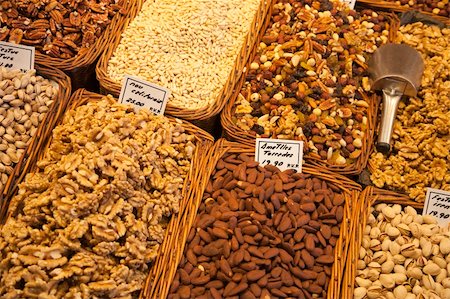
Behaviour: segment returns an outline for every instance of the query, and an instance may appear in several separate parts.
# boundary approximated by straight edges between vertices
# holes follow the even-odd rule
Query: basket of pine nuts
[[[450,298],[450,273],[448,264],[450,257],[450,227],[440,226],[434,216],[422,215],[423,203],[418,203],[409,199],[405,199],[392,192],[382,191],[369,187],[364,190],[356,207],[362,211],[354,220],[358,227],[352,237],[343,283],[343,297],[348,298],[362,299],[383,298],[391,299],[398,298]]]
[[[0,13],[0,19],[3,23],[0,27],[0,41],[4,41],[36,47],[36,61],[59,68],[68,74],[71,78],[74,89],[85,87],[95,88],[95,64],[99,56],[110,43],[110,39],[115,32],[122,30],[130,12],[136,9],[138,0],[122,0],[114,1],[110,0],[94,1],[61,1],[53,0],[49,1],[39,0],[35,1],[25,0],[7,0],[1,2]]]
[[[17,182],[20,182],[23,176],[40,155],[42,147],[48,139],[55,124],[62,114],[68,102],[71,92],[70,79],[61,71],[55,68],[39,64],[35,64],[35,69],[24,72],[0,68],[0,100],[1,104],[0,111],[0,177],[0,221],[3,215],[2,211],[6,208],[7,202],[11,195],[17,187]]]
[[[132,75],[170,89],[171,93],[165,113],[177,117],[188,120],[210,132],[216,131],[219,125],[217,121],[218,115],[232,94],[235,83],[241,77],[252,48],[261,32],[268,26],[268,16],[274,0],[232,0],[216,1],[194,0],[165,0],[161,1],[146,1],[126,25],[124,32],[118,31],[113,42],[101,57],[97,65],[96,71],[102,93],[108,93],[119,96],[124,75]]]
[[[149,277],[147,298],[325,298],[339,298],[341,277],[348,246],[348,236],[351,229],[350,217],[359,211],[353,210],[353,202],[358,199],[360,186],[345,177],[325,172],[319,172],[308,166],[304,166],[301,174],[289,169],[283,172],[271,165],[262,166],[254,160],[254,148],[220,139],[212,149],[207,167],[202,174],[208,181],[202,192],[203,199],[192,203],[187,211],[190,219],[183,228],[183,239],[165,253],[165,259],[153,269]]]
[[[149,271],[159,260],[159,255],[169,253],[168,248],[183,238],[183,225],[190,216],[186,212],[194,202],[200,201],[201,193],[198,189],[206,186],[206,178],[200,176],[200,171],[206,167],[206,156],[214,141],[211,135],[189,123],[170,117],[155,115],[145,109],[137,111],[129,105],[120,104],[111,95],[105,96],[80,89],[74,93],[63,119],[55,129],[43,152],[41,159],[35,163],[21,183],[18,191],[10,202],[6,222],[0,229],[0,258],[2,265],[0,276],[0,297],[5,298],[13,296],[21,298],[43,297],[54,298],[137,298],[144,293],[145,281]],[[20,268],[23,274],[17,274]]]
[[[450,25],[450,6],[448,0],[381,0],[362,0],[358,1],[358,5],[360,5],[371,8],[376,9],[402,13],[407,12],[417,11],[423,14],[445,23],[446,25]]]
[[[271,18],[271,24],[260,41],[252,51],[253,55],[247,66],[247,72],[236,85],[235,92],[222,111],[221,120],[225,136],[231,140],[252,145],[256,137],[300,140],[304,141],[305,157],[309,163],[343,174],[358,174],[364,169],[373,143],[374,127],[378,109],[377,95],[371,93],[367,63],[372,53],[380,46],[390,41],[392,37],[392,31],[397,21],[393,16],[369,10],[359,12],[349,9],[347,5],[339,1],[318,0],[310,1],[306,4],[295,0],[276,3]]]

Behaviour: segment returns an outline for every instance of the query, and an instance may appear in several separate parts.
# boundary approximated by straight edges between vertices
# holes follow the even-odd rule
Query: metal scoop
[[[390,143],[392,135],[394,122],[398,105],[401,98],[404,95],[411,97],[415,97],[419,88],[424,67],[423,61],[418,51],[409,46],[402,44],[388,44],[382,46],[376,50],[369,62],[369,70],[372,82],[372,90],[381,90],[383,94],[383,103],[380,128],[376,147],[378,151],[387,154],[391,149]]]

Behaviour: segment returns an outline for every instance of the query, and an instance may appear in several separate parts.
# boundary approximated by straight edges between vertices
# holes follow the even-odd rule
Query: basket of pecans
[[[444,26],[419,22],[414,22],[400,26],[395,38],[395,42],[408,45],[418,50],[424,61],[424,72],[417,97],[404,99],[399,103],[393,131],[392,151],[387,155],[377,152],[375,147],[369,157],[368,166],[371,182],[376,187],[399,193],[399,196],[424,203],[427,187],[450,191],[450,133],[449,129],[450,117],[450,81],[448,75],[450,71],[450,54],[448,50],[450,46],[450,29]]]
[[[219,1],[179,0],[167,0],[163,1],[146,1],[126,25],[125,32],[117,31],[114,40],[99,60],[96,71],[102,93],[108,93],[119,96],[124,75],[132,75],[167,88],[172,91],[166,109],[166,114],[188,120],[210,132],[216,131],[218,126],[218,115],[232,94],[235,84],[241,77],[250,55],[250,51],[260,35],[268,25],[268,17],[274,1],[250,0],[243,1],[235,0]]]
[[[422,215],[423,204],[392,193],[381,192],[369,186],[361,194],[360,200],[356,206],[361,212],[354,220],[357,225],[351,238],[349,251],[342,288],[343,297],[359,299],[366,298],[415,298],[419,296],[431,298],[448,298],[450,294],[450,279],[447,269],[450,248],[450,232],[449,227],[439,226],[437,220],[434,216]]]
[[[202,199],[191,203],[189,210],[189,220],[183,228],[183,240],[165,252],[165,261],[153,269],[148,281],[147,298],[225,298],[229,297],[252,298],[339,298],[341,277],[348,246],[348,235],[352,226],[350,218],[356,211],[353,207],[361,187],[347,178],[324,171],[320,172],[309,166],[304,166],[301,174],[291,170],[282,171],[271,165],[261,166],[254,159],[254,148],[220,139],[213,147],[209,162],[201,176],[208,178]]]
[[[43,146],[50,137],[51,131],[66,107],[71,93],[71,86],[70,79],[61,71],[52,67],[36,63],[35,69],[26,71],[12,70],[0,68],[0,89],[2,105],[0,109],[0,132],[2,136],[0,146],[0,223],[3,218],[8,201],[17,188],[17,182],[21,181],[24,175],[36,161],[39,157]]]
[[[42,63],[54,66],[66,72],[71,78],[74,89],[92,85],[95,80],[95,64],[99,56],[110,43],[110,39],[115,32],[121,31],[131,11],[135,10],[140,0],[122,0],[116,1],[106,0],[84,1],[34,1],[26,0],[12,1],[2,1],[0,8],[0,20],[2,24],[0,28],[0,41],[4,41],[36,47],[36,61]]]
[[[359,12],[350,9],[340,1],[311,1],[309,5],[294,0],[275,4],[271,18],[271,25],[253,51],[252,61],[247,64],[247,72],[235,87],[235,93],[223,110],[221,120],[225,135],[230,139],[250,144],[258,137],[301,140],[305,142],[305,158],[312,164],[344,174],[357,174],[365,167],[372,143],[375,119],[377,114],[377,96],[369,92],[370,87],[367,69],[367,62],[371,54],[379,46],[391,40],[395,21],[388,15],[366,10]]]
[[[77,298],[137,298],[143,288],[146,277],[159,254],[166,254],[167,243],[177,243],[191,203],[200,200],[200,188],[205,185],[206,180],[199,176],[200,170],[206,167],[206,154],[213,142],[212,136],[189,123],[161,115],[157,116],[145,109],[135,112],[131,106],[118,103],[113,97],[91,93],[81,89],[72,95],[71,103],[62,121],[53,131],[52,137],[46,145],[41,158],[29,171],[9,205],[8,216],[4,225],[0,227],[0,257],[2,268],[0,275],[0,298],[15,296],[21,298],[38,297],[59,298],[70,296]]]

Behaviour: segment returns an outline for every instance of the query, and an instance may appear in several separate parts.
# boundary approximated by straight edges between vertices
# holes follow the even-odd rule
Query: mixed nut
[[[155,258],[171,215],[177,213],[185,179],[190,169],[192,157],[195,151],[194,136],[185,133],[181,123],[175,123],[162,116],[155,116],[144,109],[135,114],[132,107],[119,104],[109,96],[97,102],[91,102],[67,113],[63,123],[54,129],[52,142],[43,159],[37,163],[41,171],[28,174],[10,208],[11,216],[0,230],[0,298],[137,298],[148,273],[150,262]]]
[[[450,17],[450,9],[449,0],[384,0],[390,2],[394,2],[399,5],[435,14],[441,16],[446,17]]]
[[[191,109],[199,109],[207,107],[214,103],[225,84],[233,68],[236,59],[261,1],[257,0],[223,0],[219,1],[199,0],[163,0],[161,1],[146,1],[138,15],[128,26],[122,34],[121,41],[108,62],[107,71],[108,76],[117,83],[121,83],[124,75],[134,75],[171,89],[170,103],[177,107]]]
[[[36,74],[36,70],[30,70],[24,73],[18,70],[12,70],[1,68],[0,71],[0,190],[2,190],[10,175],[13,171],[14,166],[19,160],[25,151],[36,131],[39,125],[55,100],[58,93],[58,85],[54,82]]]
[[[233,108],[233,122],[240,128],[258,137],[267,137],[285,139],[305,140],[305,150],[312,156],[338,165],[351,164],[361,155],[368,124],[368,109],[371,104],[366,92],[370,89],[366,62],[375,49],[388,41],[389,21],[382,15],[370,10],[364,10],[360,13],[350,9],[340,1],[299,1],[291,0],[279,2],[275,5],[271,18],[272,22],[264,36],[249,70],[245,84]]]
[[[431,298],[435,299],[450,298],[450,232],[448,228],[440,228],[435,217],[429,215],[423,216],[417,213],[415,209],[409,206],[403,207],[399,205],[386,204],[382,203],[372,207],[368,222],[365,228],[357,264],[357,275],[355,283],[354,298],[358,299],[367,298],[372,299],[379,298],[394,299],[403,298],[407,299],[424,298]]]
[[[376,186],[406,193],[413,199],[420,202],[424,202],[427,187],[450,191],[450,51],[450,29],[424,24],[419,22],[401,26],[398,36],[398,42],[409,45],[418,50],[423,57],[425,68],[417,98],[411,98],[400,102],[394,127],[393,140],[393,152],[387,157],[380,153],[374,152],[369,159],[372,181]]]
[[[83,53],[89,49],[102,34],[116,13],[123,13],[122,8],[126,0],[83,0],[79,1],[67,0],[58,1],[54,0],[7,0],[0,3],[0,41],[5,41],[32,46],[41,52],[52,57],[67,59]]]
[[[340,225],[344,217],[345,196],[340,189],[331,183],[310,175],[288,170],[281,173],[275,166],[261,167],[253,158],[245,154],[234,154],[230,153],[219,160],[207,186],[196,220],[190,231],[183,256],[170,290],[169,298],[287,298],[326,298],[335,257],[334,251],[340,235]]]

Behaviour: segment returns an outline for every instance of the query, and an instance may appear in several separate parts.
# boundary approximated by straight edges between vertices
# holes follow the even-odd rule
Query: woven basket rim
[[[340,230],[341,234],[335,247],[340,250],[335,250],[335,260],[327,294],[327,298],[331,299],[339,297],[340,289],[340,283],[349,244],[346,235],[348,232],[347,226],[350,226],[351,207],[358,197],[361,189],[358,185],[345,176],[326,171],[324,172],[312,166],[307,165],[303,167],[302,172],[318,177],[331,183],[341,190],[345,196],[345,215]],[[183,239],[173,243],[170,252],[174,252],[176,256],[173,260],[176,263],[169,265],[161,265],[161,267],[152,269],[151,280],[145,294],[146,298],[166,298],[180,261],[183,254],[186,243],[187,237],[196,218],[199,206],[202,200],[204,189],[200,192],[202,195],[197,203],[192,203],[191,210],[191,221],[184,226]],[[218,160],[227,153],[234,154],[246,153],[250,155],[254,154],[254,148],[247,145],[228,141],[222,138],[220,138],[211,149],[209,154],[207,167],[201,174],[209,180]],[[167,254],[172,255],[172,253]]]
[[[210,120],[221,112],[232,93],[235,82],[239,80],[242,75],[244,66],[246,65],[250,55],[248,47],[256,43],[261,28],[269,23],[266,17],[272,9],[272,5],[276,0],[261,1],[257,9],[249,30],[244,39],[239,53],[237,55],[230,73],[226,82],[213,103],[201,108],[195,109],[182,108],[171,104],[169,100],[167,104],[165,113],[177,117],[189,120],[194,120],[199,121]],[[136,8],[131,12],[130,16],[127,20],[123,30],[115,32],[110,45],[101,55],[96,67],[96,72],[97,78],[100,84],[100,91],[105,94],[109,93],[115,96],[119,95],[121,89],[121,85],[108,76],[107,71],[109,61],[120,42],[122,33],[131,21],[135,18],[142,8],[143,3],[141,0],[137,0],[139,3]]]
[[[61,116],[66,108],[71,92],[71,82],[69,77],[62,71],[52,66],[40,63],[35,63],[36,74],[48,79],[50,79],[58,84],[58,94],[55,100],[51,106],[45,117],[39,124],[37,130],[19,161],[14,167],[13,173],[9,176],[8,180],[0,194],[0,225],[5,219],[8,207],[13,196],[16,192],[19,184],[24,179],[25,175],[40,156],[41,149],[50,137],[53,127]]]

